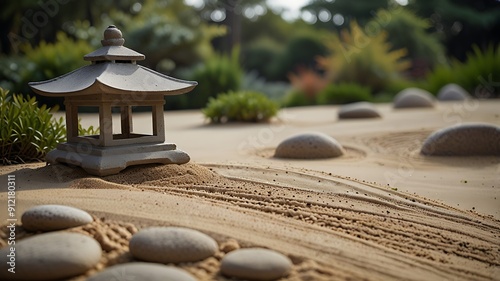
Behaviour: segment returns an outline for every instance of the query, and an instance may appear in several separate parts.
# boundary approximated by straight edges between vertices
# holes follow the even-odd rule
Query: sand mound
[[[135,185],[139,184],[144,185],[172,186],[183,185],[217,183],[224,180],[224,178],[203,166],[191,163],[180,165],[173,164],[167,165],[147,165],[130,167],[118,174],[104,177],[101,179],[123,185]]]

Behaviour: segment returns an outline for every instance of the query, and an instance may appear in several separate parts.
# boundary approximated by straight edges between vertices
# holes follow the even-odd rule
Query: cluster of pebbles
[[[477,123],[478,124],[462,124],[442,129],[430,135],[421,148],[421,154],[428,156],[471,156],[478,155],[482,156],[495,155],[500,155],[500,128],[494,125]],[[333,138],[320,132],[298,134],[285,139],[275,149],[274,157],[278,158],[299,159],[317,159],[334,158],[344,155],[345,151],[341,144]],[[456,84],[448,84],[440,89],[437,95],[437,100],[430,92],[417,88],[408,88],[398,93],[393,100],[393,108],[397,109],[414,108],[434,108],[437,101],[464,101],[471,98],[467,91]],[[376,109],[372,103],[366,102],[358,102],[341,106],[338,111],[338,119],[354,119],[381,118],[381,114]]]
[[[90,269],[95,269],[101,258],[104,246],[92,237],[88,235],[63,231],[58,231],[92,223],[94,218],[85,211],[73,207],[58,205],[41,205],[32,208],[24,212],[21,219],[24,228],[30,231],[39,232],[52,231],[39,234],[20,240],[15,244],[16,264],[15,274],[7,271],[7,256],[10,250],[10,245],[0,249],[0,280],[59,280],[86,274]],[[158,280],[193,281],[197,280],[192,274],[175,265],[181,263],[198,262],[215,256],[219,249],[219,245],[212,237],[193,229],[178,227],[149,227],[136,232],[129,240],[129,251],[135,261],[113,265],[89,277],[88,281],[142,280],[153,281]],[[259,248],[241,248],[235,247],[223,250],[228,253],[221,258],[220,273],[224,276],[249,280],[276,280],[286,276],[290,273],[293,264],[287,256],[269,249]]]
[[[425,90],[418,88],[408,88],[401,91],[394,97],[393,102],[393,106],[395,109],[410,108],[433,108],[436,103],[436,98],[429,92]],[[446,85],[441,88],[437,94],[437,100],[445,102],[448,101],[464,101],[470,99],[471,97],[467,91],[460,86],[456,84],[451,83]]]

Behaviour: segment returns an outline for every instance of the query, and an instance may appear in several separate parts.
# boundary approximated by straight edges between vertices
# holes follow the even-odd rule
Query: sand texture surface
[[[16,175],[16,215],[20,218],[24,210],[39,204],[62,204],[82,209],[94,216],[94,223],[65,230],[92,236],[102,245],[103,255],[97,267],[71,280],[82,280],[111,265],[134,261],[128,250],[128,240],[140,229],[150,226],[180,226],[198,230],[213,237],[219,243],[219,250],[214,256],[199,262],[176,264],[200,280],[231,280],[220,275],[220,262],[226,253],[236,248],[263,247],[277,251],[289,257],[294,264],[290,275],[282,280],[500,280],[500,156],[460,157],[426,157],[419,154],[421,144],[435,130],[462,122],[485,122],[498,126],[500,122],[500,101],[476,102],[470,104],[458,103],[439,104],[433,109],[393,110],[390,105],[376,105],[382,119],[338,121],[335,106],[290,109],[283,112],[278,120],[270,124],[249,125],[231,124],[224,126],[203,125],[203,117],[197,112],[166,113],[167,139],[191,155],[192,162],[182,165],[148,165],[128,168],[120,174],[101,178],[87,175],[83,170],[62,165],[31,164],[0,167],[1,202],[8,201],[4,188],[8,175]],[[339,158],[314,160],[273,159],[274,148],[284,139],[299,132],[320,132],[332,136],[344,146],[345,154]],[[19,222],[16,240],[37,234],[23,229]],[[5,245],[8,231],[5,225],[0,228],[0,247]],[[8,212],[0,210],[0,219],[5,222]]]

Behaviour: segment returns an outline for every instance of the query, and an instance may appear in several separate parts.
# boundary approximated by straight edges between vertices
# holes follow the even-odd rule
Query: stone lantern
[[[165,131],[163,110],[164,96],[184,94],[192,90],[198,84],[193,81],[185,81],[170,77],[136,64],[136,62],[145,59],[144,55],[123,46],[124,42],[121,31],[114,26],[109,26],[104,33],[103,47],[84,56],[84,60],[90,61],[91,64],[59,77],[46,81],[29,83],[30,87],[38,94],[51,97],[64,97],[66,110],[67,142],[59,144],[56,149],[47,154],[46,161],[51,164],[59,162],[80,166],[90,174],[101,176],[116,174],[128,166],[148,163],[181,164],[189,162],[190,158],[185,152],[176,149],[176,145],[172,143],[165,143]],[[97,107],[99,111],[99,135],[83,136],[78,133],[78,107]],[[146,106],[151,108],[152,120],[152,135],[134,133],[132,119],[132,106]],[[121,119],[121,133],[113,134],[112,112],[119,112]]]

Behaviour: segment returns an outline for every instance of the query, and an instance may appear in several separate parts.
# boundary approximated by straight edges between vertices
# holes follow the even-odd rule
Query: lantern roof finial
[[[84,60],[91,61],[133,61],[137,61],[144,60],[145,56],[142,54],[130,49],[123,46],[125,41],[122,36],[122,32],[114,25],[110,25],[104,32],[104,38],[101,42],[103,46],[99,49],[91,53],[84,56]]]
[[[104,32],[104,40],[101,40],[102,45],[105,46],[123,46],[123,45],[125,41],[122,37],[122,33],[116,26],[112,25],[110,25]]]

